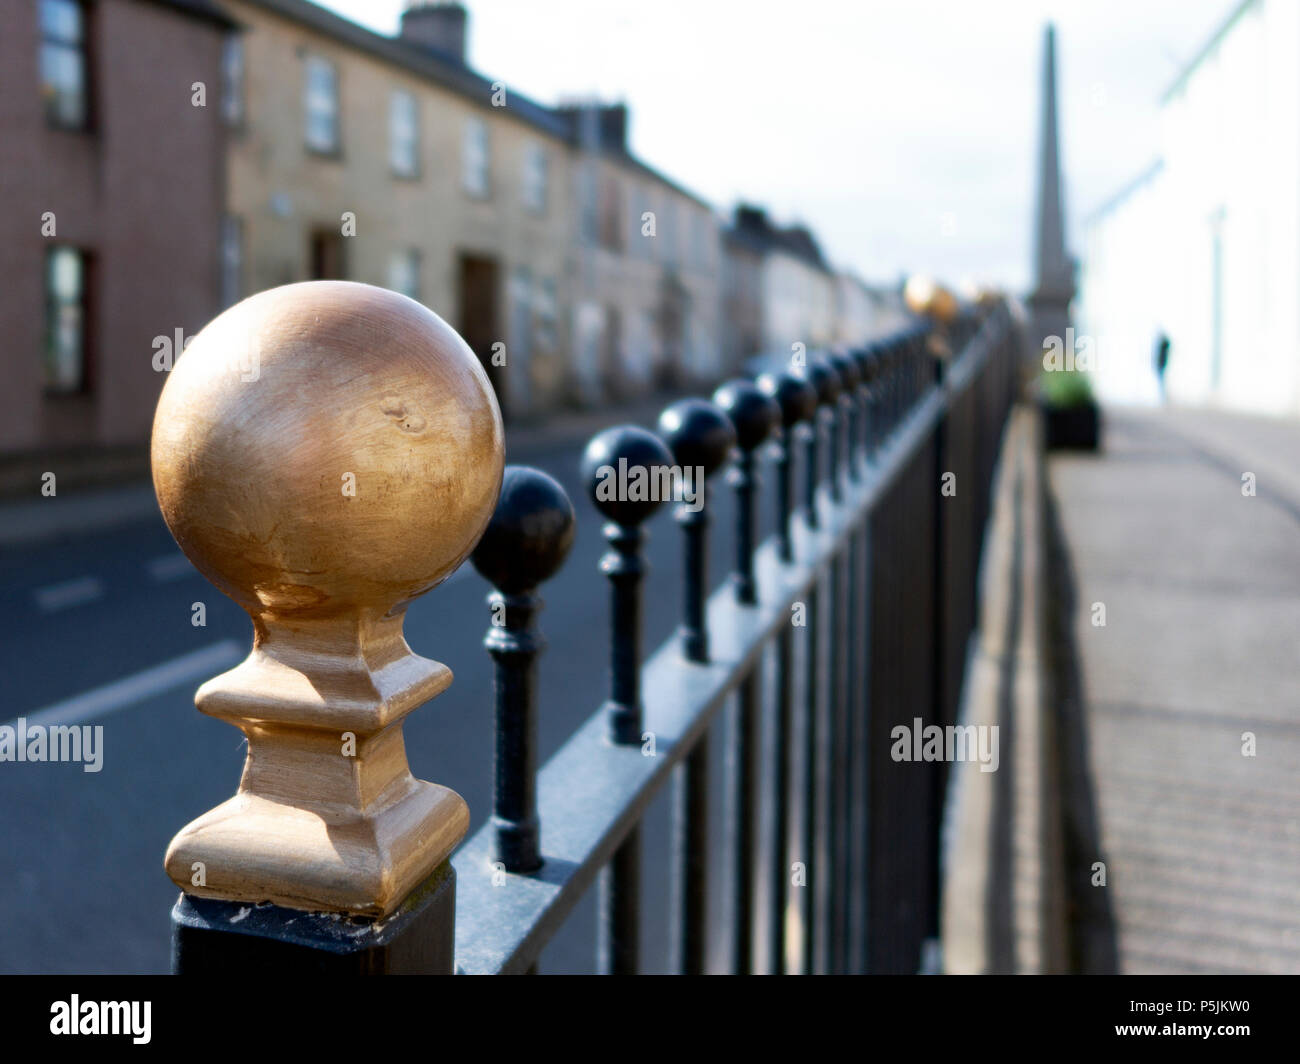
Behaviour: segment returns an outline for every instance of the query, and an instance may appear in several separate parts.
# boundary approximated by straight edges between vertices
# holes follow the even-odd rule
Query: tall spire
[[[1068,306],[1075,293],[1073,262],[1065,247],[1064,218],[1061,183],[1057,107],[1054,25],[1048,24],[1045,30],[1042,78],[1042,122],[1038,161],[1035,261],[1035,276],[1030,302],[1034,312],[1035,330],[1040,336],[1063,335],[1068,322]]]

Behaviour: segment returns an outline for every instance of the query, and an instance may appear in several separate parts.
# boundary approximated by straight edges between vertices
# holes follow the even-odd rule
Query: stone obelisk
[[[1054,27],[1050,23],[1045,30],[1041,93],[1042,97],[1042,121],[1038,160],[1034,279],[1028,302],[1031,313],[1030,354],[1035,358],[1042,348],[1034,346],[1051,336],[1065,337],[1069,319],[1069,305],[1075,293],[1075,267],[1065,247],[1064,213],[1061,183],[1057,107]]]

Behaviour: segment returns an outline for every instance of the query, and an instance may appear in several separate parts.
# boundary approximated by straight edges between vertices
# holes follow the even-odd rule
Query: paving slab
[[[1113,914],[1119,970],[1129,973],[1206,972],[1297,973],[1300,964],[1300,422],[1181,409],[1107,411],[1102,454],[1056,454],[1049,461],[1049,479],[1072,570],[1074,601],[1071,628],[1078,656],[1091,781],[1107,880]],[[1243,473],[1255,473],[1255,495],[1243,494]],[[1103,605],[1105,625],[1093,623]]]

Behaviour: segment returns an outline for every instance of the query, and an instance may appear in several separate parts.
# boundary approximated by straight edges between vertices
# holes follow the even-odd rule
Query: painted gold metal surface
[[[501,484],[504,450],[501,417],[490,385],[475,355],[442,319],[415,302],[390,291],[350,282],[321,281],[286,286],[253,296],[219,316],[196,336],[172,371],[158,405],[152,439],[153,481],[164,518],[183,551],[207,578],[249,612],[254,624],[254,650],[242,664],[202,685],[195,699],[199,710],[241,728],[249,744],[237,795],[190,823],[172,841],[164,862],[170,878],[191,894],[355,914],[386,915],[449,854],[468,829],[468,807],[452,790],[411,777],[402,738],[402,718],[452,683],[449,668],[412,653],[401,632],[407,605],[450,575],[471,552],[491,516]]]

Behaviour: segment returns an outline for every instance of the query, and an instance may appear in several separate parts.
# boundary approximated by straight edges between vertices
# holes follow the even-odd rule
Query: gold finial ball
[[[986,307],[997,303],[1000,298],[1000,292],[992,286],[981,282],[967,276],[958,284],[957,289],[960,298],[966,303],[981,307]]]
[[[958,301],[951,291],[939,284],[931,278],[923,276],[911,276],[904,287],[904,301],[909,310],[916,314],[929,316],[944,324],[950,323],[956,316],[959,310]]]
[[[504,446],[501,416],[490,384],[476,356],[454,330],[426,307],[391,291],[358,283],[320,281],[289,285],[252,296],[218,316],[193,339],[170,373],[156,412],[152,441],[153,479],[162,514],[182,550],[211,581],[256,616],[334,615],[374,609],[381,614],[437,585],[469,555],[493,514],[503,474]]]

